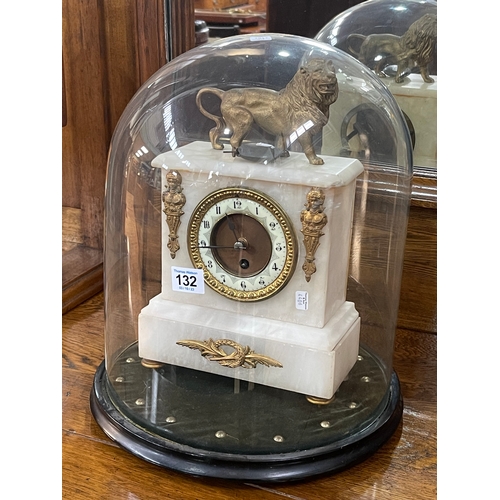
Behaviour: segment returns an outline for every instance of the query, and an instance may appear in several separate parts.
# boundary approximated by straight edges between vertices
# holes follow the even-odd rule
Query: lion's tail
[[[214,121],[216,126],[210,130],[210,140],[214,149],[223,149],[223,145],[219,143],[219,138],[223,133],[226,126],[225,122],[222,116],[218,116],[211,113],[206,110],[203,106],[201,101],[203,94],[208,93],[214,94],[221,99],[225,91],[215,88],[209,87],[205,87],[198,91],[196,98],[196,104],[202,114],[210,119]]]
[[[214,115],[206,110],[201,102],[201,97],[205,94],[215,94],[220,100],[225,91],[211,87],[205,87],[199,91],[196,95],[196,104],[203,115],[204,114],[207,118],[209,118],[214,121],[217,127],[223,130],[225,125],[224,120],[221,116]]]
[[[351,54],[358,58],[359,58],[360,51],[359,49],[361,45],[366,38],[366,36],[361,34],[350,34],[347,38],[347,47]],[[355,42],[353,41],[358,40]]]

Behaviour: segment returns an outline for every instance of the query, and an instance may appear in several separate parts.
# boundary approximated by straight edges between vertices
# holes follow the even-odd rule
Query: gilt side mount
[[[167,173],[165,190],[162,195],[164,206],[163,212],[165,213],[167,224],[169,228],[169,239],[167,245],[170,251],[171,258],[174,259],[176,254],[180,247],[178,240],[178,230],[181,222],[181,218],[184,213],[182,209],[186,201],[185,195],[182,192],[182,176],[178,171],[172,170]]]
[[[316,272],[315,255],[320,243],[320,237],[324,235],[322,230],[328,222],[327,217],[323,210],[325,195],[321,189],[312,187],[306,197],[307,201],[305,205],[306,208],[301,212],[300,218],[302,225],[301,231],[304,237],[304,245],[306,250],[306,254],[302,268],[305,274],[306,281],[309,282],[312,275]]]
[[[213,148],[219,150],[225,148],[219,139],[227,128],[231,131],[230,143],[233,156],[238,156],[238,151],[245,137],[255,124],[276,137],[276,149],[283,151],[282,156],[289,156],[288,148],[297,139],[310,164],[321,165],[325,162],[316,155],[313,143],[313,136],[321,131],[328,122],[330,105],[337,101],[339,89],[333,62],[327,59],[315,58],[301,66],[287,86],[279,92],[271,89],[253,87],[249,88],[235,88],[226,91],[211,87],[201,88],[196,97],[196,103],[201,113],[215,122],[215,127],[210,130],[209,137]],[[202,103],[202,96],[208,93],[215,94],[221,101],[220,106],[221,116],[214,115],[205,109]]]

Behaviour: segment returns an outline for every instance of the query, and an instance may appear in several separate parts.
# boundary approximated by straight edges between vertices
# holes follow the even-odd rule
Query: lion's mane
[[[280,91],[280,100],[284,104],[284,108],[288,109],[292,114],[291,121],[295,127],[305,123],[301,121],[306,113],[313,114],[315,125],[323,127],[327,123],[329,115],[329,107],[337,100],[339,89],[336,83],[334,92],[328,93],[320,93],[317,88],[317,85],[327,85],[329,80],[327,76],[333,69],[327,65],[332,63],[321,59],[311,59],[304,67],[304,71],[298,71],[284,89]]]
[[[426,14],[412,24],[402,37],[401,42],[404,52],[403,58],[412,59],[420,66],[431,63],[437,38],[437,16],[433,14]]]

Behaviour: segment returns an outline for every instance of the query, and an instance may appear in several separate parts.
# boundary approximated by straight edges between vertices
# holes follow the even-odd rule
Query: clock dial
[[[296,240],[292,225],[283,209],[271,198],[257,191],[244,188],[226,188],[214,192],[202,200],[193,212],[189,225],[188,238],[188,246],[191,259],[195,267],[203,269],[206,284],[223,296],[240,301],[255,301],[265,299],[280,291],[292,276],[297,258],[297,249]]]
[[[242,213],[234,213],[230,214],[226,212],[225,216],[216,222],[210,237],[210,246],[212,246],[212,253],[218,264],[227,272],[235,276],[250,277],[263,272],[267,266],[272,255],[272,241],[263,224],[254,218]]]

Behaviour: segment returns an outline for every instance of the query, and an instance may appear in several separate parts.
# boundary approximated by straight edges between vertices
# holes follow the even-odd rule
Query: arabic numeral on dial
[[[278,225],[275,221],[271,221],[269,224],[270,229],[273,231],[275,231],[278,226]]]
[[[233,201],[233,208],[236,209],[241,209],[242,205],[242,204],[241,200],[238,199]]]
[[[221,213],[221,207],[218,205],[216,205],[215,208],[216,215],[220,215]]]
[[[207,220],[203,220],[203,228],[206,229],[210,229],[210,221]]]
[[[281,243],[277,243],[275,247],[276,251],[281,252],[283,249],[283,247]]]
[[[220,278],[220,282],[224,284],[226,283],[226,279],[225,275],[221,275]]]
[[[260,286],[264,286],[265,284],[265,282],[264,277],[260,277],[258,282]]]
[[[208,268],[212,269],[213,267],[213,262],[212,260],[208,260],[206,265],[207,265]]]
[[[199,242],[199,246],[202,247],[206,247],[207,245],[206,241],[202,240]]]
[[[242,289],[242,290],[246,290],[247,286],[246,282],[242,281],[240,284],[240,285]]]
[[[276,272],[280,270],[280,269],[277,264],[276,262],[274,263],[273,263],[272,267],[271,265],[272,270]]]

